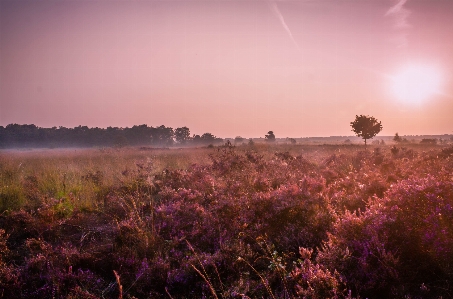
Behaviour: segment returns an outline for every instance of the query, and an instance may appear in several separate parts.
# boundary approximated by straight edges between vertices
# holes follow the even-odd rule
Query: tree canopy
[[[120,146],[139,146],[137,145],[150,146],[165,147],[173,145],[175,141],[179,144],[189,144],[197,145],[213,143],[220,143],[224,140],[216,137],[210,133],[206,133],[202,136],[197,138],[191,138],[189,128],[185,127],[174,129],[163,125],[156,127],[149,126],[145,124],[123,128],[117,127],[97,128],[90,128],[86,126],[79,126],[72,128],[61,127],[44,128],[38,127],[33,124],[30,125],[10,124],[5,127],[0,126],[0,148],[25,147],[67,147]]]
[[[185,144],[189,139],[190,141],[190,132],[189,128],[185,127],[180,127],[182,128],[177,128],[174,133],[176,141],[181,144]]]
[[[274,131],[269,131],[268,134],[265,135],[265,140],[271,142],[275,142],[276,138],[273,132]]]
[[[382,129],[383,128],[381,122],[379,121],[375,118],[371,116],[360,115],[360,116],[356,115],[356,117],[354,121],[350,123],[352,128],[352,130],[358,137],[362,137],[363,138],[365,142],[365,147],[366,145],[366,140],[372,138],[378,134]]]

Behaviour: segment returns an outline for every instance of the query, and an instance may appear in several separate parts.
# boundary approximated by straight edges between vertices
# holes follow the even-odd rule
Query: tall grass
[[[214,150],[202,149],[155,150],[125,149],[51,149],[53,150],[4,151],[0,152],[0,212],[7,210],[17,210],[21,208],[31,208],[36,207],[39,201],[66,200],[71,198],[75,208],[90,209],[95,209],[98,203],[110,190],[119,188],[123,186],[133,186],[139,172],[144,172],[150,177],[167,169],[184,169],[195,163],[206,163],[209,159],[207,154]]]

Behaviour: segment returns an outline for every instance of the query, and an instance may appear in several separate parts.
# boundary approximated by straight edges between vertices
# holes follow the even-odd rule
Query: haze
[[[187,126],[195,134],[210,132],[219,137],[263,137],[270,129],[279,137],[353,135],[349,124],[357,114],[372,115],[383,123],[381,135],[406,134],[447,134],[453,131],[451,116],[453,109],[453,6],[450,0],[347,1],[341,0],[257,1],[26,1],[0,0],[0,126],[12,123],[33,124],[41,127],[86,125],[92,127],[147,125],[177,127]],[[404,101],[392,90],[395,76],[405,70],[420,69],[419,65],[435,69],[434,75],[439,77],[436,88],[420,96],[405,96]]]

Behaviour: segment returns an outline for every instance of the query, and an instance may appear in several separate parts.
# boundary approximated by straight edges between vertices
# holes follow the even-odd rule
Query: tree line
[[[105,146],[109,147],[114,146],[127,146],[148,145],[162,147],[177,145],[181,146],[200,145],[212,145],[222,143],[224,140],[215,136],[210,133],[205,133],[201,135],[190,135],[190,129],[184,126],[175,129],[162,125],[158,127],[150,127],[145,124],[141,125],[136,125],[130,128],[109,127],[105,128],[80,126],[72,128],[61,127],[44,128],[38,127],[33,124],[28,125],[10,124],[5,127],[0,126],[0,148],[29,147],[82,147]],[[356,119],[350,123],[353,132],[358,136],[363,138],[366,146],[367,139],[371,139],[375,136],[382,130],[382,126],[381,122],[374,118],[366,115],[356,115]],[[265,136],[265,142],[275,142],[276,138],[273,131],[269,131]],[[239,136],[234,139],[235,144],[243,142],[243,138]],[[402,141],[396,132],[394,140],[397,142]],[[295,144],[296,140],[291,138],[287,138],[291,143]],[[249,144],[253,144],[253,140],[249,139]],[[232,145],[228,139],[227,144]]]
[[[217,137],[210,133],[205,133],[201,135],[190,135],[190,129],[186,127],[182,127],[174,129],[163,125],[156,127],[149,126],[144,124],[124,128],[114,127],[100,128],[98,127],[90,128],[86,126],[78,126],[73,128],[59,127],[45,128],[39,127],[33,124],[10,124],[5,127],[0,126],[0,148],[43,147],[90,147],[103,146],[107,147],[116,146],[149,146],[166,147],[176,145],[205,145],[222,143],[223,139]]]

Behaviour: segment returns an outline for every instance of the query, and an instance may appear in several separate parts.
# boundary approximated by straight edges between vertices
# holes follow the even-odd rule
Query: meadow
[[[322,145],[256,144],[251,145],[174,149],[124,148],[0,151],[0,298],[453,298],[453,146],[412,144],[395,145]]]

